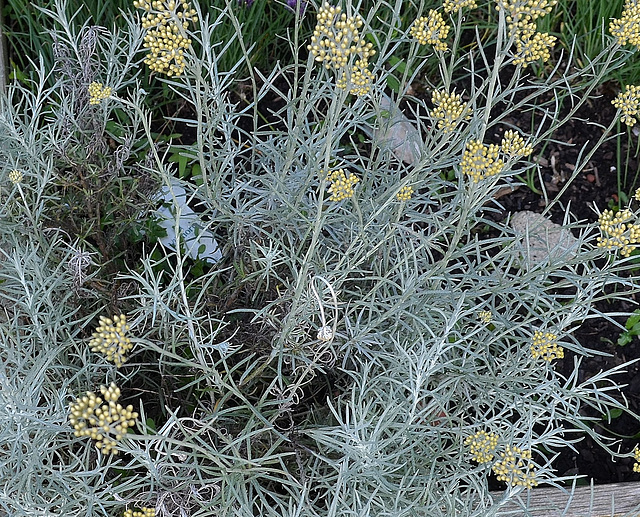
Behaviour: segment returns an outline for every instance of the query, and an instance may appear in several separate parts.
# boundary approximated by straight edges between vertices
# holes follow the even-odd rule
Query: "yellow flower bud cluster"
[[[368,69],[366,60],[357,60],[354,64],[354,68],[344,70],[339,80],[337,80],[336,85],[338,88],[345,89],[349,84],[349,93],[359,96],[365,95],[370,92],[374,77],[372,72]]]
[[[625,88],[625,91],[618,94],[612,102],[613,106],[622,111],[622,116],[620,120],[628,126],[633,127],[637,121],[636,117],[640,114],[640,87],[638,86],[630,85]],[[638,22],[640,25],[640,18]]]
[[[450,13],[457,11],[464,8],[476,8],[477,6],[475,0],[445,0],[443,4],[443,8],[445,12]]]
[[[325,3],[318,11],[316,27],[311,38],[311,42],[307,47],[317,61],[322,62],[327,69],[339,70],[349,66],[350,56],[357,55],[366,60],[375,54],[372,43],[365,43],[359,31],[363,24],[362,18],[358,15],[348,17],[345,13],[341,13],[340,5],[335,7]]]
[[[118,454],[116,447],[118,442],[124,437],[129,427],[133,426],[138,415],[130,404],[125,408],[117,402],[120,396],[120,389],[112,382],[109,387],[101,386],[100,389],[103,399],[92,392],[88,392],[81,398],[70,404],[70,413],[69,420],[75,431],[75,437],[87,436],[96,441],[96,447],[104,454]]]
[[[538,19],[543,17],[550,13],[553,7],[557,4],[557,0],[496,0],[496,11],[504,10],[506,16],[506,20],[511,30],[521,29],[527,27]]]
[[[146,12],[141,19],[142,28],[147,30],[153,28],[161,27],[176,21],[180,21],[183,28],[187,29],[190,22],[197,23],[197,11],[193,9],[188,1],[177,2],[173,0],[168,1],[158,0],[151,1],[147,0],[134,0],[133,6]]]
[[[329,200],[336,202],[353,197],[354,191],[354,186],[359,180],[356,175],[351,174],[347,175],[342,168],[329,173],[327,176],[327,180],[331,182],[331,184],[328,190],[331,195]]]
[[[366,95],[370,90],[374,75],[368,69],[368,59],[376,54],[371,42],[366,42],[360,31],[364,23],[360,15],[349,16],[341,12],[341,6],[332,6],[328,3],[324,3],[318,11],[317,22],[309,44],[307,48],[318,62],[322,62],[326,69],[334,70],[338,74],[337,86],[342,89],[349,87],[350,93],[357,95]]]
[[[119,368],[126,360],[126,355],[131,349],[133,345],[126,334],[130,328],[126,322],[126,316],[125,315],[115,316],[111,319],[100,316],[100,324],[92,335],[92,338],[89,343],[92,351],[105,354],[107,360],[113,362]]]
[[[640,188],[637,188],[633,196],[636,201],[640,201]]]
[[[637,0],[626,0],[624,6],[621,17],[617,19],[612,19],[609,26],[610,33],[615,37],[619,45],[624,45],[628,43],[636,47],[640,47],[640,2]]]
[[[23,181],[23,176],[22,172],[17,169],[13,169],[15,170],[10,171],[8,175],[8,177],[11,183],[15,185]]]
[[[96,105],[100,103],[103,99],[107,98],[111,95],[112,91],[112,87],[104,87],[102,83],[97,82],[93,82],[88,86],[89,100],[90,105]]]
[[[140,511],[136,511],[129,509],[124,512],[123,517],[155,517],[156,513],[154,508],[143,507]]]
[[[147,12],[142,18],[142,26],[147,32],[144,38],[144,47],[148,49],[147,56],[144,61],[149,67],[153,71],[171,76],[178,76],[182,74],[186,65],[184,53],[190,47],[192,42],[186,33],[190,22],[197,23],[197,17],[196,12],[187,1],[177,2],[173,0],[135,0],[133,5]]]
[[[533,147],[525,142],[522,136],[518,133],[512,130],[507,130],[504,134],[500,147],[503,154],[510,158],[530,156],[533,151]]]
[[[492,144],[488,146],[483,145],[481,141],[473,140],[467,143],[467,144],[460,163],[461,172],[471,177],[475,184],[481,179],[499,174],[502,170],[504,166],[504,162],[499,157],[499,146]]]
[[[477,317],[479,318],[482,323],[488,324],[492,322],[493,316],[491,311],[487,310],[482,310],[477,313]]]
[[[402,202],[410,200],[414,191],[414,189],[410,186],[405,186],[400,189],[396,195],[397,200]]]
[[[492,461],[494,457],[498,443],[498,435],[494,433],[488,433],[483,430],[481,430],[465,439],[464,444],[468,446],[473,460],[478,463],[488,463]]]
[[[633,466],[633,471],[636,472],[640,472],[640,449],[636,448],[634,451],[634,454],[635,462]]]
[[[631,210],[627,209],[621,210],[614,215],[614,211],[606,209],[602,212],[598,218],[598,222],[602,236],[598,237],[597,242],[597,246],[611,250],[618,247],[622,256],[628,257],[636,246],[640,241],[640,225],[636,225],[631,221],[635,221],[635,215]]]
[[[492,469],[499,481],[505,482],[512,486],[520,486],[531,488],[538,485],[535,468],[531,462],[532,454],[530,450],[526,450],[507,444],[503,452],[499,452],[499,460],[493,464]],[[495,433],[481,430],[465,439],[464,444],[468,446],[473,460],[480,464],[493,462],[498,448],[499,436]]]
[[[453,131],[462,117],[463,113],[467,107],[467,103],[463,102],[461,96],[455,93],[450,93],[443,91],[434,91],[432,95],[432,101],[435,107],[431,112],[431,116],[437,123],[438,128],[445,133],[449,133]],[[471,117],[468,114],[466,118]]]
[[[446,41],[450,28],[446,23],[441,13],[435,10],[430,10],[427,17],[422,16],[415,21],[410,29],[410,34],[421,45],[431,44],[436,51],[446,51],[448,48]]]
[[[530,347],[531,353],[534,359],[541,358],[549,363],[555,359],[560,359],[564,357],[564,351],[562,347],[557,344],[557,336],[554,334],[549,332],[535,331],[532,339],[532,343]]]
[[[538,485],[536,478],[536,472],[533,465],[530,461],[532,456],[530,450],[523,450],[518,447],[507,445],[504,452],[500,453],[500,461],[496,462],[492,468],[493,471],[496,475],[498,481],[502,481],[512,486],[522,486],[526,488],[531,488]]]
[[[524,68],[530,63],[539,59],[545,62],[549,60],[550,56],[550,50],[554,45],[557,38],[546,33],[542,33],[536,32],[535,26],[532,24],[518,31],[518,36],[516,40],[516,56],[513,61],[513,65],[523,65]]]
[[[556,38],[546,33],[536,33],[536,20],[547,15],[557,3],[557,0],[496,0],[496,10],[505,12],[510,38],[515,36],[516,54],[512,64],[525,67],[530,63],[539,59],[546,61],[550,58],[550,49],[555,44]]]

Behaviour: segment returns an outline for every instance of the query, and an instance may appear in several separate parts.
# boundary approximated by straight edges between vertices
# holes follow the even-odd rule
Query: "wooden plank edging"
[[[502,517],[634,517],[640,517],[640,482],[627,482],[614,484],[568,487],[564,489],[554,487],[533,489],[523,491],[502,507],[495,515]],[[501,493],[491,492],[496,504],[502,496]],[[528,511],[523,510],[528,507]]]

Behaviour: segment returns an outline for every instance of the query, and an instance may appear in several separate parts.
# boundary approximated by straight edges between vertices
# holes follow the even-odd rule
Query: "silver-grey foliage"
[[[179,149],[200,172],[199,183],[184,182],[185,190],[203,199],[211,229],[225,235],[224,261],[195,278],[185,252],[157,249],[171,260],[160,260],[150,249],[118,276],[135,346],[131,361],[118,370],[88,350],[85,336],[107,301],[86,282],[103,266],[98,253],[50,222],[52,184],[70,171],[68,149],[93,142],[86,152],[110,154],[104,144],[107,122],[121,109],[129,118],[105,174],[147,174],[159,184],[170,185],[176,172],[153,135],[138,78],[143,37],[133,14],[125,13],[130,29],[116,35],[107,29],[87,28],[65,17],[62,3],[51,12],[60,66],[53,86],[47,86],[48,71],[39,69],[36,83],[9,85],[0,114],[0,478],[0,513],[13,516],[119,515],[127,507],[154,506],[160,516],[492,516],[524,489],[510,486],[496,502],[487,491],[488,466],[474,463],[463,440],[481,429],[499,434],[501,444],[533,451],[537,481],[556,485],[560,480],[552,465],[555,454],[588,433],[605,447],[583,414],[583,409],[621,407],[614,375],[626,365],[585,380],[576,377],[581,359],[592,354],[572,334],[583,321],[604,316],[594,302],[638,291],[627,260],[615,259],[595,246],[596,228],[567,216],[566,225],[577,239],[572,253],[530,263],[522,259],[522,235],[489,215],[502,209],[496,192],[519,184],[518,176],[537,169],[533,162],[521,161],[499,174],[473,184],[458,166],[466,144],[506,125],[509,112],[528,110],[544,123],[529,137],[532,145],[542,142],[585,103],[604,74],[623,65],[624,55],[612,45],[585,68],[576,69],[572,54],[539,79],[517,66],[507,84],[498,79],[511,60],[504,14],[500,14],[498,47],[488,56],[478,36],[478,50],[468,55],[455,48],[441,60],[441,78],[423,78],[430,88],[449,90],[453,70],[467,70],[469,118],[445,136],[427,114],[430,106],[406,93],[426,60],[401,24],[401,3],[377,2],[365,16],[372,24],[377,12],[392,13],[390,27],[370,31],[378,51],[372,62],[375,81],[369,96],[349,97],[313,59],[275,66],[267,76],[251,68],[248,100],[231,101],[237,77],[216,67],[226,42],[216,42],[215,25],[234,13],[230,2],[215,21],[203,16],[191,35],[201,52],[190,51],[184,76],[162,80],[190,109],[175,120],[193,129],[196,141]],[[76,397],[111,381],[135,385],[129,400],[141,414],[137,432],[122,441],[120,456],[103,457],[86,438],[75,438],[68,422],[68,404]],[[420,139],[419,156],[402,162],[382,127],[402,100]],[[536,330],[553,332],[564,349],[575,353],[573,374],[566,378],[550,363],[531,357],[530,344]],[[242,267],[240,283],[254,289],[246,307],[233,306],[231,313],[211,312],[209,301],[229,269]],[[352,199],[330,202],[326,172],[342,167],[359,178]],[[157,397],[154,375],[174,387],[159,390],[164,419],[152,425],[134,395]],[[112,96],[91,112],[85,89],[94,79],[114,88]],[[415,45],[402,72],[390,70],[389,60],[401,45]],[[267,336],[268,346],[253,347],[243,339],[242,324]],[[339,380],[318,399],[307,401],[325,375]],[[392,100],[382,92],[391,73],[400,81]],[[599,143],[584,149],[574,171],[577,176]],[[406,185],[415,189],[411,200],[400,202],[395,196]],[[264,124],[261,100],[278,100]],[[290,34],[294,56],[302,44],[297,29]],[[24,173],[23,181],[14,184],[7,178],[14,168]],[[559,115],[559,97],[572,105],[568,115]],[[142,148],[147,157],[132,163]]]

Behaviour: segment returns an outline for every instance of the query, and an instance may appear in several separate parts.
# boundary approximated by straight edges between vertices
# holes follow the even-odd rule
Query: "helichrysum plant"
[[[69,420],[74,429],[75,435],[79,437],[88,437],[95,441],[96,447],[104,454],[118,454],[117,446],[119,441],[126,435],[128,428],[133,426],[138,415],[133,409],[132,404],[125,407],[118,403],[120,396],[120,389],[112,382],[109,387],[100,386],[101,397],[90,391],[70,405],[70,413]]]
[[[550,49],[555,45],[556,37],[543,33],[537,32],[535,21],[540,18],[546,16],[556,4],[558,0],[496,0],[496,9],[506,12],[506,20],[508,24],[510,37],[515,38],[516,46],[513,64],[525,67],[530,63],[538,60],[547,61],[550,56]]]
[[[14,169],[9,172],[8,177],[11,183],[16,184],[18,184],[22,182],[24,176],[23,175],[18,169]]]
[[[553,457],[585,433],[607,448],[586,414],[625,407],[615,396],[615,369],[581,381],[556,366],[570,348],[574,367],[592,352],[570,333],[583,321],[603,315],[596,301],[638,291],[637,274],[625,256],[635,249],[635,212],[602,213],[599,224],[573,223],[576,246],[529,263],[522,258],[536,228],[521,236],[495,211],[497,192],[520,184],[520,175],[537,172],[532,155],[587,102],[603,77],[622,66],[627,58],[614,35],[606,51],[581,69],[570,54],[554,73],[528,77],[526,67],[551,57],[552,37],[538,32],[535,23],[555,5],[554,1],[497,0],[496,45],[468,52],[462,46],[464,9],[478,9],[476,2],[448,0],[407,21],[402,3],[325,3],[304,13],[316,27],[310,35],[298,27],[290,32],[292,63],[274,63],[270,72],[256,70],[234,1],[203,17],[196,2],[136,1],[141,14],[123,13],[128,29],[117,34],[87,28],[53,8],[59,81],[44,88],[50,70],[39,70],[39,82],[10,84],[0,112],[0,307],[0,437],[3,447],[0,505],[14,515],[151,515],[151,499],[157,515],[336,517],[346,515],[416,514],[437,517],[495,512],[509,500],[530,513],[521,491],[558,480]],[[158,206],[136,202],[162,196],[176,238],[170,245],[149,235],[129,237],[128,227],[158,221]],[[156,121],[158,99],[140,88],[139,77],[145,70],[181,103],[170,121]],[[132,406],[123,407],[113,376],[143,396],[142,439],[124,439],[139,417]],[[244,55],[230,70],[219,69],[229,48],[215,29],[231,22]],[[203,250],[219,245],[206,262],[189,256],[185,240],[195,233]],[[614,120],[574,166],[578,176],[618,121]],[[125,244],[116,254],[102,228],[119,223]],[[514,127],[519,110],[545,118],[542,127]],[[127,321],[135,328],[136,368],[111,368],[124,365],[132,345]],[[94,314],[115,305],[123,311],[93,327]],[[405,93],[418,77],[429,93],[426,100]],[[499,503],[489,492],[489,474],[506,489]],[[102,198],[123,191],[122,202],[100,210]],[[563,94],[572,96],[566,116],[556,111]],[[180,123],[180,145],[164,123]],[[634,116],[625,101],[619,106],[622,116]],[[103,454],[83,445],[88,436]],[[104,383],[98,395],[86,389]],[[86,392],[67,406],[68,396]]]
[[[395,197],[400,201],[406,201],[410,200],[414,192],[414,191],[413,187],[409,186],[403,186],[398,192]]]
[[[527,144],[522,136],[512,130],[507,130],[505,132],[500,145],[501,150],[503,154],[510,158],[517,158],[530,156],[533,151],[533,147],[529,144]]]
[[[438,129],[445,133],[452,132],[464,117],[462,117],[467,107],[467,103],[463,102],[461,95],[454,93],[450,93],[443,91],[434,91],[432,95],[432,102],[435,106],[431,113],[431,115],[437,123]],[[467,115],[467,120],[471,116]]]
[[[461,10],[461,9],[466,8],[472,9],[477,7],[475,0],[444,0],[443,5],[443,10],[448,13],[450,13]]]
[[[489,463],[494,459],[498,442],[498,435],[494,433],[488,433],[483,430],[481,430],[465,439],[464,444],[469,447],[469,450],[473,460],[478,463]]]
[[[471,140],[466,147],[460,163],[460,168],[463,174],[470,176],[473,182],[477,182],[485,178],[499,174],[503,170],[504,164],[499,157],[499,153],[500,147],[495,144],[484,145],[479,140]]]
[[[354,195],[354,188],[359,180],[354,174],[347,173],[342,169],[338,169],[327,174],[327,179],[330,183],[328,191],[331,195],[329,199],[335,202],[350,198]]]

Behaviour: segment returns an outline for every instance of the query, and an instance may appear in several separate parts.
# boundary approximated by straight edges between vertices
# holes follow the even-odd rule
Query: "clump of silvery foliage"
[[[468,53],[459,47],[462,11],[427,13],[408,28],[400,15],[401,3],[354,6],[347,2],[338,10],[323,6],[315,42],[304,41],[297,28],[289,34],[295,62],[242,78],[216,67],[226,45],[216,40],[216,25],[234,13],[230,2],[216,18],[202,13],[196,3],[182,38],[179,75],[153,77],[189,107],[176,119],[195,136],[178,147],[157,140],[150,124],[152,109],[139,85],[147,38],[134,13],[126,13],[127,31],[82,27],[65,16],[62,4],[53,12],[59,71],[39,69],[35,83],[9,85],[0,116],[2,202],[0,226],[1,439],[7,452],[0,461],[0,506],[10,515],[117,515],[132,507],[155,508],[156,515],[313,516],[364,515],[484,515],[517,498],[521,490],[562,481],[552,460],[587,433],[605,448],[612,445],[595,433],[583,411],[620,408],[614,369],[583,381],[576,376],[583,357],[595,354],[576,339],[573,331],[586,320],[605,316],[595,303],[613,295],[627,296],[636,290],[630,261],[596,245],[598,229],[566,215],[563,227],[503,212],[497,192],[520,185],[520,177],[538,169],[530,154],[585,103],[605,73],[623,65],[626,54],[614,43],[584,69],[577,69],[571,54],[537,77],[527,75],[532,64],[517,52],[519,37],[500,10],[496,47]],[[119,269],[109,270],[99,241],[57,224],[58,199],[69,182],[82,181],[90,163],[115,179],[144,174],[164,194],[175,242],[149,238]],[[94,448],[85,434],[74,436],[68,410],[74,399],[114,382],[139,416],[135,432],[118,437],[116,456]],[[88,345],[100,316],[126,313],[128,357],[113,364]],[[355,42],[354,51],[328,68],[316,43],[333,38],[336,19]],[[219,248],[215,258],[197,255],[179,222],[198,213],[198,238],[214,238]],[[507,115],[527,110],[546,122],[531,134],[508,124]],[[433,94],[429,102],[409,95],[410,85],[419,77]],[[190,180],[181,179],[168,154],[176,149],[191,171]],[[153,202],[135,214],[135,220],[159,218]],[[578,175],[598,145],[585,148],[573,174]],[[454,91],[453,72],[466,73],[466,89]],[[492,498],[487,487],[493,474],[505,489]],[[438,76],[421,76],[429,60],[440,63]],[[393,55],[409,46],[405,67],[394,66]],[[568,114],[560,114],[557,97],[573,100]],[[569,377],[556,369],[561,359],[572,362]],[[505,135],[500,143],[487,140],[493,132]],[[70,167],[84,148],[83,166]],[[115,119],[122,131],[109,133]],[[308,57],[297,49],[310,45]]]

